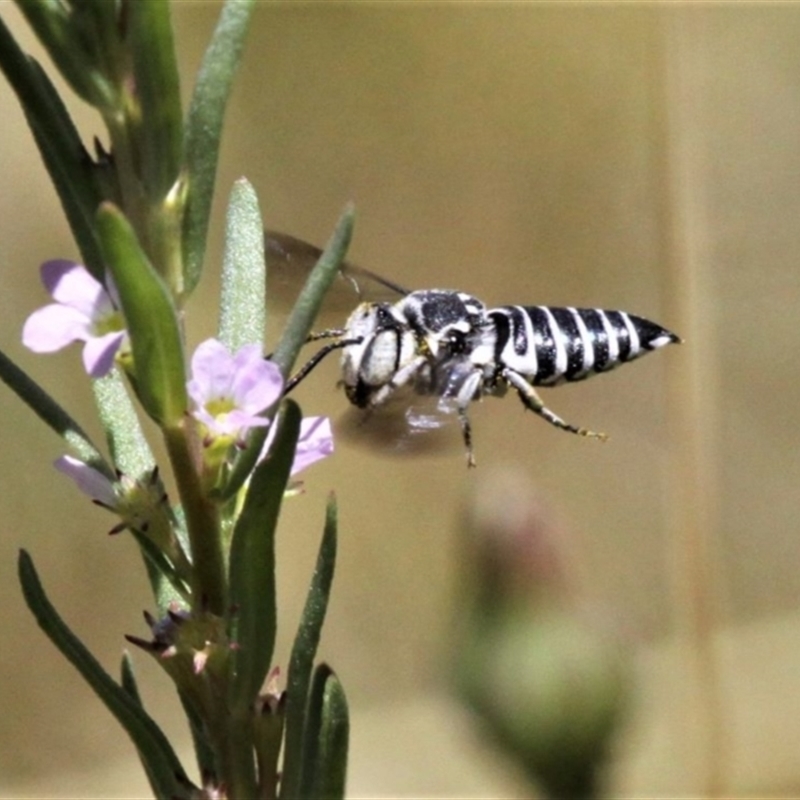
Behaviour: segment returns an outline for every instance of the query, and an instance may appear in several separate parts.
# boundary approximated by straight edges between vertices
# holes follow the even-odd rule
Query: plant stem
[[[193,458],[185,426],[164,428],[164,437],[185,516],[190,543],[193,568],[192,599],[194,611],[204,610],[219,616],[224,616],[227,595],[219,510],[216,504],[208,498],[203,490],[200,476]]]

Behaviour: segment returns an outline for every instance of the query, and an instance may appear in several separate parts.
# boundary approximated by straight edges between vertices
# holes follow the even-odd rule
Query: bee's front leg
[[[371,395],[368,405],[369,408],[374,408],[386,402],[393,393],[410,382],[427,362],[427,358],[423,355],[418,355],[402,368],[395,373],[392,378]]]

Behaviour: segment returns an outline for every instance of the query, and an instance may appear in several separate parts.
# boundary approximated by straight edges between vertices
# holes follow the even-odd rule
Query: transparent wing
[[[422,396],[410,389],[396,392],[389,401],[368,412],[351,407],[335,421],[335,434],[350,445],[367,448],[372,452],[393,457],[413,457],[454,453],[463,447],[460,425],[453,405],[434,395]]]
[[[452,452],[463,447],[463,436],[458,411],[458,400],[460,392],[475,371],[475,367],[465,355],[452,355],[437,361],[433,361],[420,371],[413,384],[397,390],[387,402],[366,412],[352,408],[340,418],[340,434],[346,440],[392,456],[414,456]]]
[[[433,365],[413,385],[397,391],[388,402],[367,412],[351,406],[336,419],[334,424],[336,439],[388,456],[413,457],[452,452],[463,446],[459,422],[453,398],[462,379],[462,359],[451,358],[445,363]],[[318,247],[288,234],[269,230],[265,232],[265,248],[268,276],[268,301],[271,307],[287,310],[294,301],[310,271],[316,263],[322,252]],[[340,327],[359,302],[395,302],[410,292],[397,284],[350,262],[345,262],[335,283],[324,301],[321,327],[327,327],[327,320],[336,316],[336,325]]]
[[[321,249],[309,243],[285,233],[267,230],[265,234],[265,251],[267,262],[268,301],[280,308],[288,309],[294,302],[308,275],[322,253]],[[409,291],[391,281],[351,262],[343,262],[339,276],[326,297],[324,308],[325,312],[335,313],[340,316],[349,314],[360,301],[380,302],[384,301],[395,302]]]

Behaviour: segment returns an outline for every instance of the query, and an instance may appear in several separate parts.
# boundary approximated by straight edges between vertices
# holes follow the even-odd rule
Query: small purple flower
[[[214,338],[199,344],[192,358],[191,367],[192,376],[187,385],[188,392],[195,405],[192,415],[206,428],[206,445],[219,437],[234,439],[239,443],[243,442],[250,428],[268,425],[270,421],[258,415],[279,399],[283,389],[283,379],[276,365],[263,358],[259,344],[245,345],[232,355],[225,346]]]
[[[301,423],[300,433],[291,470],[292,477],[318,461],[332,454],[334,449],[333,435],[329,418],[319,416],[304,418]]]
[[[334,445],[332,430],[330,420],[326,417],[305,417],[301,422],[300,432],[291,469],[290,476],[293,477],[313,464],[333,453]],[[275,429],[272,429],[269,434],[259,459],[266,457],[272,445]]]
[[[117,510],[121,504],[114,483],[105,475],[77,458],[68,455],[59,457],[54,463],[55,468],[72,479],[83,493],[100,505],[110,510]]]
[[[56,302],[38,309],[29,316],[24,326],[22,336],[23,344],[34,352],[41,353],[57,351],[76,341],[84,341],[83,362],[87,373],[94,378],[103,377],[112,368],[116,354],[126,337],[123,317],[114,298],[114,291],[110,284],[108,292],[82,265],[66,260],[50,260],[41,265],[41,276],[44,286]]]

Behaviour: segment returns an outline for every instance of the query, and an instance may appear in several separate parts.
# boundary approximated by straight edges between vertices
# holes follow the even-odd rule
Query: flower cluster
[[[24,112],[86,266],[65,259],[43,263],[40,276],[52,300],[29,316],[22,331],[22,344],[35,353],[52,353],[79,342],[109,454],[105,455],[52,395],[0,351],[0,379],[64,442],[70,453],[56,460],[55,468],[115,518],[110,533],[129,532],[143,558],[156,612],[145,616],[153,639],[126,638],[150,655],[174,683],[194,737],[198,786],[141,698],[130,657],[123,658],[120,683],[111,678],[51,603],[29,553],[19,550],[18,573],[24,597],[42,631],[87,681],[131,738],[155,798],[343,797],[348,731],[346,698],[337,677],[326,664],[314,664],[335,566],[338,533],[335,495],[327,499],[318,559],[293,647],[292,704],[264,685],[275,672],[278,520],[285,498],[298,490],[293,476],[333,451],[329,420],[303,416],[285,380],[313,326],[315,315],[344,258],[353,231],[353,208],[346,208],[287,322],[272,360],[264,358],[261,341],[268,317],[264,290],[267,264],[261,208],[254,188],[244,177],[234,182],[229,195],[220,278],[218,336],[192,348],[187,343],[185,311],[208,262],[208,231],[225,110],[255,1],[226,2],[204,55],[187,111],[183,106],[168,2],[114,3],[107,0],[20,3],[21,12],[50,61],[43,69],[0,19],[0,65]],[[72,120],[62,86],[93,107],[103,125],[89,148]],[[305,747],[310,742],[326,742],[326,748]],[[160,437],[155,453],[149,437]]]
[[[233,354],[219,341],[213,338],[200,343],[191,359],[191,374],[187,382],[187,392],[193,405],[189,412],[201,428],[203,445],[208,452],[227,453],[232,446],[243,447],[252,428],[269,426],[271,420],[263,414],[281,399],[285,383],[276,365],[264,358],[259,344],[246,345]],[[128,347],[127,332],[113,283],[108,276],[105,287],[81,265],[65,260],[51,260],[41,266],[42,281],[55,302],[35,311],[25,323],[22,336],[23,345],[38,353],[57,351],[76,341],[84,341],[83,362],[87,373],[94,378],[105,376]],[[73,479],[80,490],[99,504],[116,512],[125,520],[135,517],[139,506],[134,483],[122,479],[114,481],[97,469],[71,456],[63,456],[55,462],[56,468]],[[333,440],[330,422],[326,417],[310,417],[303,420],[291,474],[295,475],[333,452]],[[267,456],[273,438],[274,429],[267,439],[259,459]]]

